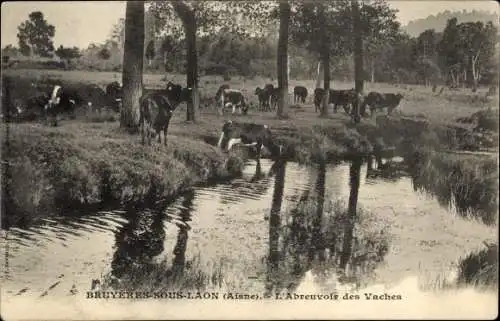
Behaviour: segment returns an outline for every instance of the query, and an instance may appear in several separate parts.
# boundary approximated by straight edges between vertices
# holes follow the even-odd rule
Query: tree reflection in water
[[[119,230],[116,235],[116,250],[113,257],[111,275],[118,279],[123,279],[128,282],[127,287],[134,287],[144,280],[144,276],[156,269],[162,269],[162,264],[157,264],[153,262],[153,258],[163,252],[166,233],[163,222],[166,218],[166,207],[155,209],[140,209],[142,210],[129,209],[127,213],[131,220]],[[165,273],[166,276],[174,281],[182,277],[185,265],[185,255],[187,244],[189,227],[188,223],[191,219],[191,215],[192,207],[195,194],[193,190],[183,194],[183,200],[179,215],[182,221],[177,223],[178,232],[176,244],[174,248],[173,255],[172,265]]]
[[[358,216],[358,196],[362,159],[356,159],[351,162],[350,171],[350,193],[347,211],[343,203],[335,203],[333,207],[329,202],[325,204],[326,178],[326,164],[319,164],[317,178],[314,191],[305,191],[295,208],[290,211],[291,223],[282,226],[280,216],[285,174],[285,164],[277,167],[274,191],[270,217],[268,269],[265,296],[269,297],[284,290],[295,291],[307,271],[313,270],[318,278],[324,283],[336,273],[349,276],[360,271],[367,272],[373,271],[377,264],[381,262],[388,249],[388,240],[384,237],[385,230],[376,230],[369,221],[365,212],[361,211]],[[358,229],[363,229],[363,233],[353,233]],[[348,266],[358,267],[351,270]]]

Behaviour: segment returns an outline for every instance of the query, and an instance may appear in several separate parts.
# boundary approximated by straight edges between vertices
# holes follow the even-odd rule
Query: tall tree
[[[132,132],[137,132],[139,125],[139,100],[142,95],[144,48],[144,1],[128,1],[126,6],[125,35],[122,80],[124,93],[123,98],[123,107],[121,111],[120,125]]]
[[[196,35],[197,27],[194,10],[187,4],[181,1],[171,1],[173,7],[182,22],[186,38],[187,64],[187,87],[192,89],[192,100],[188,102],[186,120],[189,121],[196,121],[196,115],[199,110],[198,74],[198,61],[196,45]]]
[[[352,109],[352,115],[354,122],[358,123],[360,120],[359,107],[360,103],[360,97],[363,92],[364,81],[363,62],[363,40],[360,11],[359,8],[359,4],[357,0],[352,0],[352,7],[353,29],[354,51],[355,77],[355,88],[357,95],[357,99],[356,99]]]
[[[204,34],[217,33],[224,29],[229,30],[234,34],[239,36],[252,34],[258,34],[258,30],[262,28],[263,24],[256,23],[256,21],[265,21],[269,16],[269,4],[265,2],[211,1],[175,1],[162,2],[158,1],[152,3],[150,10],[155,14],[156,32],[168,30],[168,34],[178,39],[183,35],[185,38],[186,48],[187,72],[187,83],[188,87],[198,86],[198,63],[196,43],[196,38],[198,34]],[[199,94],[197,90],[193,90],[193,104],[188,104],[187,113],[187,120],[192,121],[196,119],[195,113],[197,113],[199,108]],[[180,23],[175,19],[180,18]]]
[[[286,1],[280,1],[279,6],[280,23],[278,44],[277,65],[278,76],[279,98],[277,111],[277,115],[280,119],[288,116],[288,78],[288,39],[289,31],[290,9],[290,4]]]
[[[29,19],[19,25],[17,36],[20,50],[23,55],[27,56],[31,54],[39,55],[43,57],[49,57],[54,50],[53,42],[52,40],[55,35],[55,27],[47,22],[44,18],[43,12],[36,11],[29,14]]]
[[[61,45],[55,52],[55,53],[61,60],[65,60],[68,64],[70,63],[72,59],[79,58],[81,55],[80,51],[78,47],[64,47]]]
[[[459,77],[460,67],[463,55],[461,45],[460,32],[456,17],[448,20],[447,24],[443,32],[442,38],[438,45],[439,59],[439,63],[441,68],[445,73],[447,79],[449,79],[449,83],[453,86],[458,86],[460,82]]]

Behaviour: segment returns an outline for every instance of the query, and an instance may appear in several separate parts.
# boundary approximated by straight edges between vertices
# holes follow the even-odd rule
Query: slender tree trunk
[[[198,74],[196,40],[196,33],[197,27],[194,13],[190,7],[181,1],[171,1],[173,7],[182,22],[186,36],[187,66],[187,87],[192,89],[192,101],[187,103],[186,118],[187,121],[196,121],[199,110]]]
[[[371,83],[374,83],[375,81],[375,60],[373,57],[371,60]]]
[[[317,68],[316,85],[315,89],[316,88],[321,88],[321,82],[323,78],[323,73],[322,71],[323,67],[321,59],[319,62],[318,60]]]
[[[326,30],[326,24],[324,10],[324,3],[319,3],[318,17],[320,25],[320,36],[322,40],[321,53],[321,57],[323,69],[323,81],[324,95],[321,107],[320,113],[320,117],[327,117],[328,115],[329,98],[330,90],[330,52],[329,43]]]
[[[139,106],[139,100],[142,94],[142,87],[144,44],[144,1],[128,1],[126,5],[125,36],[122,79],[123,89],[123,107],[121,111],[120,126],[127,129],[132,132],[137,132],[139,127],[139,119],[140,115]]]
[[[360,25],[360,15],[359,4],[357,0],[352,0],[353,25],[354,53],[355,77],[355,89],[357,94],[357,98],[353,105],[352,116],[355,123],[360,123],[360,115],[359,106],[361,103],[360,98],[363,92],[363,88],[364,84],[363,79],[363,46],[361,30]]]
[[[278,77],[279,97],[277,112],[277,116],[280,118],[286,118],[288,115],[288,77],[288,38],[289,30],[290,8],[288,1],[282,1],[279,3],[280,21],[278,45],[277,61]]]

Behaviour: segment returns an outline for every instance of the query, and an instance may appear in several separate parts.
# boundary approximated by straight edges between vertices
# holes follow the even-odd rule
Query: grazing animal
[[[353,104],[357,96],[354,89],[346,90],[337,90],[329,89],[329,95],[328,104],[333,104],[333,110],[336,114],[337,110],[337,106],[341,105],[346,113],[349,114],[350,110],[349,105]],[[323,100],[325,90],[322,88],[316,88],[314,92],[314,98],[315,112],[321,111],[321,104]]]
[[[242,114],[246,115],[248,111],[248,107],[246,103],[245,99],[241,91],[234,89],[230,89],[228,85],[222,85],[219,89],[216,94],[216,100],[220,102],[219,109],[219,114],[223,114],[225,108],[232,107],[232,114],[236,113],[236,108],[238,108]]]
[[[105,91],[96,85],[86,85],[79,89],[78,90],[78,95],[82,102],[86,102],[89,109],[93,108],[99,110],[105,107],[110,107],[114,109],[113,102],[109,98]]]
[[[243,146],[255,146],[257,151],[257,158],[259,161],[262,147],[265,146],[271,153],[273,157],[280,157],[282,153],[282,146],[275,143],[270,130],[267,125],[263,125],[251,123],[239,123],[231,121],[227,121],[223,126],[221,135],[218,142],[218,148],[228,151],[236,144],[243,144]]]
[[[295,86],[294,89],[294,103],[300,102],[305,103],[308,93],[307,89],[303,86]]]
[[[258,96],[259,106],[259,110],[262,111],[268,111],[270,110],[269,101],[270,97],[269,92],[259,87],[257,87],[254,94]]]
[[[387,114],[390,115],[395,108],[399,105],[403,95],[400,94],[386,93],[371,92],[365,96],[362,104],[361,105],[360,112],[361,116],[366,114],[366,106],[369,106],[371,115],[373,115],[377,109],[387,108]]]
[[[264,90],[267,94],[267,100],[268,98],[267,105],[270,109],[272,105],[272,98],[275,91],[275,88],[273,84],[267,84],[264,86]]]
[[[354,104],[357,97],[357,95],[355,89],[352,89],[348,90],[330,90],[329,103],[333,104],[334,105],[333,110],[335,114],[337,111],[337,105],[341,105],[346,113],[350,115],[350,110],[349,105],[353,105]]]
[[[122,105],[123,93],[123,89],[121,85],[116,81],[114,81],[106,86],[106,89],[105,89],[107,97],[108,97],[109,103],[113,109],[118,113],[121,109]]]
[[[164,145],[167,145],[167,133],[170,120],[173,112],[182,100],[182,87],[173,85],[174,86],[167,86],[167,89],[163,90],[148,90],[140,97],[140,121],[142,140],[143,146],[146,142],[146,137],[147,135],[148,144],[151,145],[151,139],[153,135],[158,135],[158,143],[161,143],[161,132],[163,131],[164,140]]]
[[[49,117],[52,121],[53,126],[58,126],[58,114],[65,113],[74,114],[76,106],[81,105],[82,99],[76,88],[64,88],[59,85],[55,85],[52,89],[49,98],[47,102],[44,106],[44,113],[45,117]]]
[[[277,87],[275,87],[272,92],[270,98],[270,106],[271,110],[276,110],[279,98],[279,90],[281,90]]]
[[[318,112],[320,109],[321,111],[321,103],[323,99],[324,93],[325,92],[323,88],[316,88],[314,91],[314,98],[315,112]]]

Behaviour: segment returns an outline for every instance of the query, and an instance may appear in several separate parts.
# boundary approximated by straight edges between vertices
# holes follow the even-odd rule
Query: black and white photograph
[[[163,1],[6,1],[1,3],[1,136],[0,315],[3,320],[155,320],[400,319],[495,319],[498,314],[499,83],[500,51],[499,5],[496,1],[352,0],[281,0],[261,1],[167,0]]]

